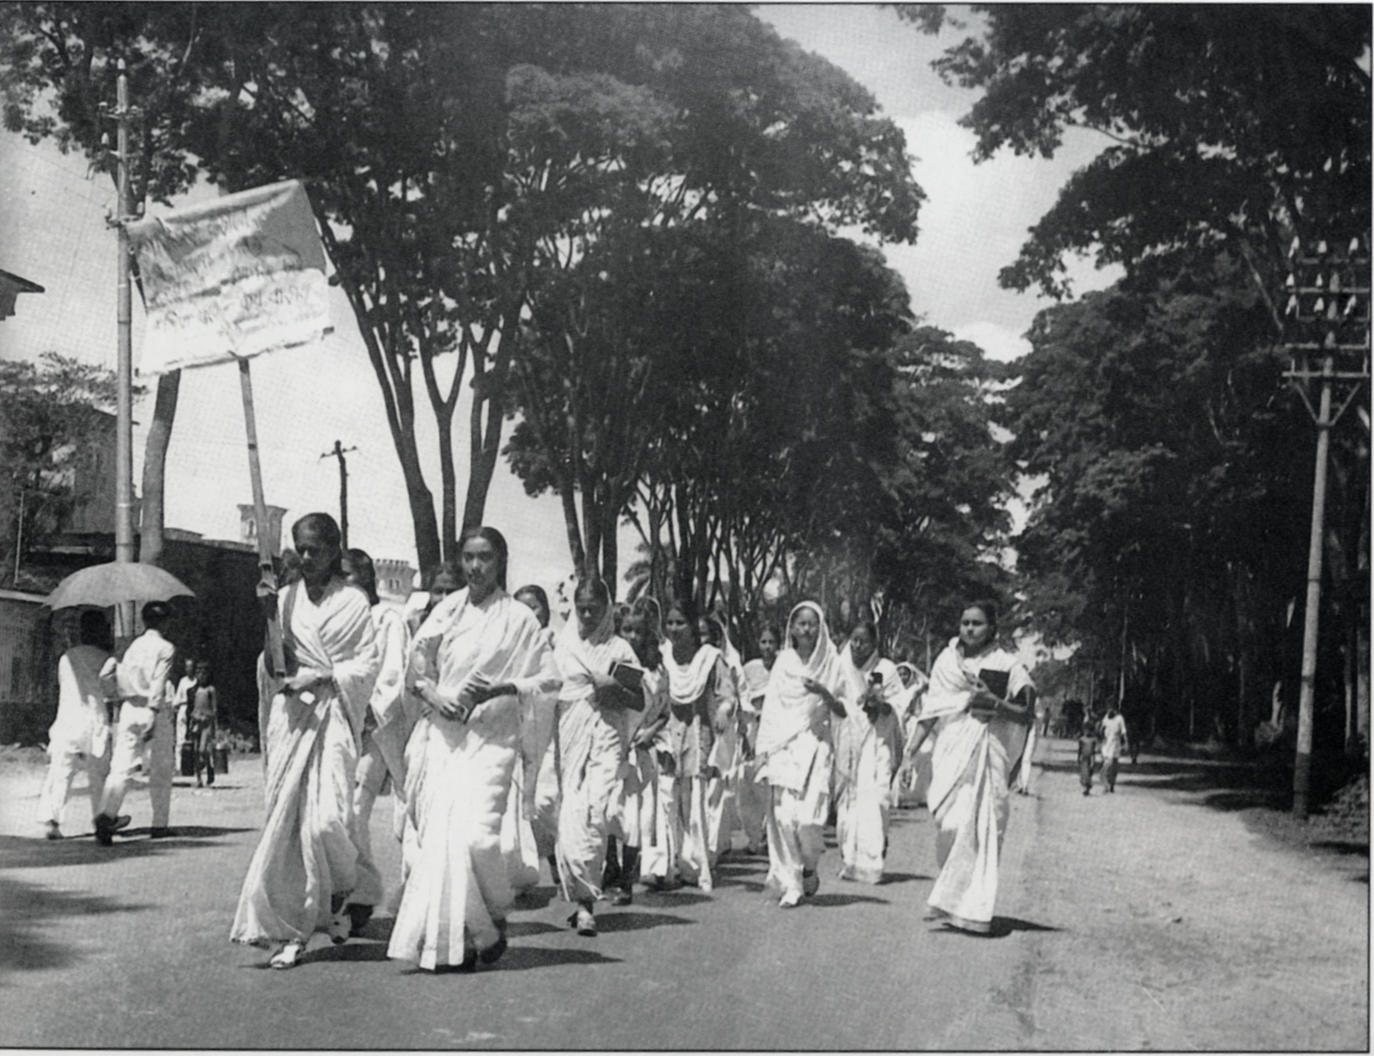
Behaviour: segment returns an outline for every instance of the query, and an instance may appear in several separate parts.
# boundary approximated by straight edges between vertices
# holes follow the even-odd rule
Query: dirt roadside
[[[1099,779],[1086,799],[1079,791],[1071,741],[1051,741],[1046,747],[1034,805],[1035,837],[1026,853],[1022,883],[1011,877],[1007,912],[1057,930],[1038,934],[1006,1000],[1019,1010],[1027,1048],[1039,1050],[1369,1051],[1369,871],[1367,827],[1364,841],[1322,840],[1320,822],[1311,822],[1309,845],[1273,837],[1274,814],[1252,807],[1235,764],[1142,756],[1138,767],[1124,766],[1115,794],[1108,795]]]

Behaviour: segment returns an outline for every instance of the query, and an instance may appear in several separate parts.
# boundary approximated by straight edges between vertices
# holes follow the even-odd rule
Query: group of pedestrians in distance
[[[557,635],[549,631],[549,599],[537,585],[508,591],[506,540],[489,526],[464,531],[457,562],[434,575],[425,608],[410,620],[377,597],[374,569],[365,551],[343,549],[337,524],[327,514],[308,514],[291,528],[297,567],[276,597],[284,663],[276,670],[266,651],[259,664],[259,717],[267,817],[242,885],[231,930],[233,941],[272,948],[271,967],[294,968],[317,931],[340,943],[361,932],[386,895],[370,842],[372,804],[389,788],[395,800],[391,831],[400,844],[401,876],[393,891],[388,955],[431,970],[493,963],[507,950],[509,911],[546,868],[572,909],[567,924],[584,937],[597,935],[597,903],[629,904],[636,886],[667,891],[685,883],[709,893],[719,881],[719,860],[742,834],[745,853],[768,855],[767,898],[783,909],[800,905],[820,890],[825,825],[835,822],[841,879],[877,884],[884,877],[890,809],[904,791],[924,796],[935,822],[938,871],[926,919],[942,926],[983,933],[991,927],[1011,789],[1034,716],[1034,688],[1023,665],[997,641],[997,609],[991,601],[971,602],[929,676],[880,656],[878,627],[860,620],[838,644],[818,603],[797,603],[784,625],[761,630],[758,658],[744,664],[722,620],[684,597],[616,606],[606,584],[593,578],[577,583],[571,616]],[[119,694],[136,708],[150,691],[130,675]],[[150,650],[148,664],[170,666],[171,654]],[[144,609],[150,635],[156,636],[157,609]]]
[[[151,837],[156,839],[170,836],[169,819],[174,763],[175,723],[170,682],[175,648],[160,632],[171,612],[164,601],[144,604],[141,614],[146,629],[128,645],[121,657],[115,658],[108,619],[101,610],[82,611],[79,624],[79,643],[65,652],[58,662],[59,710],[49,733],[49,767],[39,804],[48,839],[62,838],[60,826],[72,780],[77,771],[85,769],[94,813],[95,840],[104,845],[112,844],[114,834],[130,825],[131,818],[119,810],[139,768],[146,772],[152,810]]]
[[[1078,743],[1077,759],[1081,784],[1084,797],[1091,794],[1094,773],[1100,768],[1107,793],[1114,793],[1116,781],[1122,755],[1131,751],[1131,743],[1124,718],[1115,705],[1111,705],[1100,721],[1090,716],[1084,720]]]
[[[151,837],[161,839],[174,834],[169,826],[171,794],[178,749],[187,744],[198,787],[215,781],[213,754],[217,729],[218,700],[207,660],[185,659],[185,675],[174,688],[171,683],[175,647],[161,633],[171,611],[165,602],[155,601],[144,606],[141,613],[145,629],[119,656],[115,655],[109,622],[103,610],[85,609],[78,618],[77,640],[58,660],[58,712],[48,732],[49,765],[40,797],[40,820],[50,841],[63,838],[61,826],[74,775],[84,770],[92,803],[95,838],[103,845],[111,845],[114,834],[128,828],[132,818],[119,812],[135,773],[145,771],[152,805]]]

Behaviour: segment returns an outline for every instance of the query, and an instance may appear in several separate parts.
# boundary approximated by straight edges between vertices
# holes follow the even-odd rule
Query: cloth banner
[[[317,340],[330,330],[325,256],[305,189],[298,180],[256,188],[131,224],[128,229],[142,278],[147,320],[139,374],[150,375],[241,359]]]

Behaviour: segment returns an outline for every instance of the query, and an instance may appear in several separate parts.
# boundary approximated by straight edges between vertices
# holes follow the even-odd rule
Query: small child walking
[[[1095,724],[1089,720],[1084,722],[1078,742],[1078,753],[1077,757],[1080,779],[1084,796],[1090,796],[1094,770],[1096,765],[1099,742]]]
[[[202,787],[202,771],[206,772],[206,784],[213,786],[215,779],[213,755],[217,731],[217,694],[211,678],[209,661],[202,660],[196,664],[196,683],[189,691],[189,736],[195,747],[195,770],[197,787]]]

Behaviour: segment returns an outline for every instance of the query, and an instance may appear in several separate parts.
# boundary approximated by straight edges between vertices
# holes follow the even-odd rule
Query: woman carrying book
[[[936,736],[928,803],[937,825],[936,850],[940,872],[928,899],[930,910],[926,919],[963,930],[984,933],[990,932],[999,879],[999,858],[1009,813],[1009,780],[1021,763],[1029,724],[1033,720],[1035,689],[1023,664],[997,642],[997,608],[994,602],[980,600],[965,606],[958,635],[941,654],[933,667],[919,730],[906,750],[907,760],[911,760],[933,728]]]

